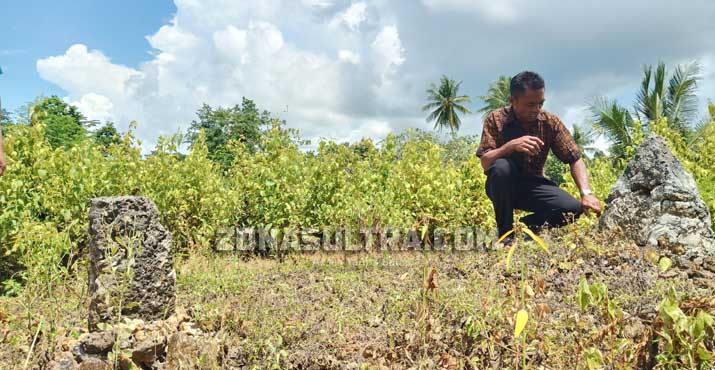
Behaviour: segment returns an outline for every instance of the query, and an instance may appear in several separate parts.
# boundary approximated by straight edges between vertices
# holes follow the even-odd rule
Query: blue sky
[[[107,55],[111,55],[112,62],[127,65],[137,65],[152,58],[148,53],[150,47],[145,36],[153,33],[162,25],[170,21],[176,8],[171,0],[134,0],[112,1],[88,0],[59,1],[37,0],[20,1],[16,0],[5,0],[0,3],[2,18],[0,25],[0,65],[4,72],[0,77],[0,94],[4,107],[10,111],[42,94],[63,96],[67,94],[62,88],[41,78],[36,70],[36,60],[64,53],[70,45],[81,43],[103,50]]]
[[[443,74],[463,82],[462,92],[471,96],[473,112],[481,108],[478,98],[499,75],[512,75],[528,68],[541,73],[546,81],[546,109],[560,116],[568,126],[588,119],[588,104],[601,95],[631,106],[642,76],[642,65],[663,61],[670,67],[695,60],[701,62],[700,107],[704,114],[707,101],[715,96],[715,1],[631,0],[584,0],[576,2],[549,0],[254,0],[4,1],[1,6],[0,63],[6,73],[0,77],[0,92],[5,108],[13,109],[40,94],[55,94],[75,105],[90,119],[114,121],[121,131],[137,120],[137,134],[148,151],[159,136],[185,131],[201,104],[230,107],[247,97],[301,131],[301,135],[315,144],[323,138],[353,142],[367,136],[379,140],[389,133],[413,127],[432,130],[421,109],[427,87]],[[460,134],[479,134],[482,127],[480,114],[465,116]]]

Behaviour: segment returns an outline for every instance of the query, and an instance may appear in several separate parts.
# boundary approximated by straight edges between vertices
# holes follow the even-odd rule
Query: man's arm
[[[601,203],[594,195],[590,193],[590,188],[587,170],[584,161],[581,158],[570,164],[570,171],[573,178],[582,195],[581,198],[582,209],[588,214],[589,210],[593,210],[599,217],[601,213]]]
[[[498,159],[509,155],[513,152],[508,142],[507,144],[495,149],[490,150],[483,154],[480,158],[481,164],[484,171],[487,171],[492,164]]]
[[[536,155],[544,145],[543,141],[537,137],[533,136],[523,136],[510,141],[498,148],[484,152],[480,157],[481,164],[485,172],[497,159],[508,156],[515,152],[524,153],[531,155]]]

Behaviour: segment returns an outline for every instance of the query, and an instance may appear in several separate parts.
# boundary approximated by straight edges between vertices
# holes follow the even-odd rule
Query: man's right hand
[[[5,170],[6,164],[4,156],[2,152],[0,152],[0,176],[2,176],[3,175]]]
[[[543,141],[537,137],[526,135],[510,141],[506,144],[509,148],[511,152],[525,153],[531,155],[535,155],[539,153],[544,146]]]

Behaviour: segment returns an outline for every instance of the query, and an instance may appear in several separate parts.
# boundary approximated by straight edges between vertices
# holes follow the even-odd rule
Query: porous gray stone
[[[146,339],[135,345],[132,351],[132,360],[136,363],[143,366],[150,367],[158,360],[164,358],[166,347],[165,338],[162,336],[154,336]]]
[[[89,327],[91,331],[96,331],[99,323],[112,321],[119,317],[119,308],[123,317],[138,318],[148,321],[166,318],[174,312],[175,302],[175,274],[172,261],[172,241],[170,233],[160,224],[157,208],[151,200],[145,197],[124,196],[92,198],[89,219],[89,292],[90,296]]]
[[[111,350],[115,342],[116,334],[111,331],[98,331],[100,332],[95,332],[83,334],[79,339],[82,349],[84,353],[96,355],[97,354],[105,354]]]
[[[668,148],[664,140],[655,134],[651,134],[644,140],[605,200],[606,206],[600,221],[600,228],[607,230],[620,230],[638,245],[658,248],[682,261],[702,262],[715,255],[715,240],[711,226],[711,219],[707,206],[700,196],[695,181]]]
[[[165,368],[168,370],[191,369],[198,369],[205,370],[218,368],[219,344],[218,340],[208,336],[201,335],[195,336],[183,332],[179,332],[171,335],[168,339],[166,354],[167,358]]]
[[[49,363],[46,367],[46,369],[51,370],[78,370],[79,366],[70,352],[62,352],[55,354],[55,359]]]

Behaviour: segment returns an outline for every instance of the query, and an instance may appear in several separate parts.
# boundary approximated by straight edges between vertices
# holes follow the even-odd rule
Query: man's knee
[[[499,158],[492,163],[487,172],[488,178],[493,179],[501,180],[505,179],[509,179],[516,174],[514,167],[508,159],[504,158]]]
[[[571,198],[567,201],[566,201],[561,210],[562,214],[567,221],[572,221],[578,218],[583,212],[582,207],[580,202],[574,198]]]

